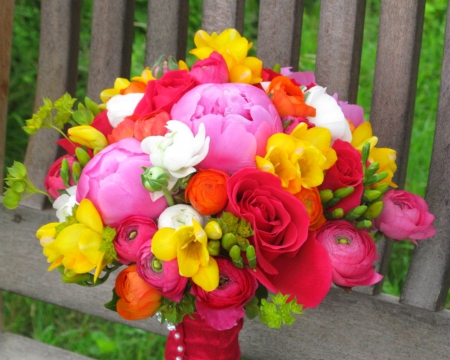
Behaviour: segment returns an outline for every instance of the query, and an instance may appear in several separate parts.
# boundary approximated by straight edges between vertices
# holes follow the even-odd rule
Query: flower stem
[[[172,196],[167,188],[168,187],[162,187],[162,191],[165,197],[168,204],[168,206],[173,206],[175,204]]]

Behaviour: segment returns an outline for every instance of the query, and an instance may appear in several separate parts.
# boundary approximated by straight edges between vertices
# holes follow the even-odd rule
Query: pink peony
[[[196,309],[203,320],[210,326],[218,330],[223,330],[230,329],[236,325],[239,319],[243,318],[245,314],[245,310],[243,308],[247,302],[253,298],[258,285],[256,279],[250,272],[237,268],[228,258],[216,258],[219,269],[220,283],[218,287],[213,291],[209,292],[205,291],[194,283],[191,289],[191,293],[196,296]]]
[[[91,200],[99,212],[105,224],[115,227],[126,218],[132,216],[144,216],[155,220],[167,205],[165,198],[161,198],[154,202],[150,199],[150,193],[143,187],[141,182],[142,166],[149,167],[151,164],[148,155],[142,152],[140,142],[133,138],[127,138],[108,146],[96,155],[84,168],[78,183],[77,192],[77,201],[79,202],[84,198]]]
[[[333,97],[337,102],[343,112],[346,119],[351,121],[355,127],[357,127],[364,122],[364,111],[362,107],[358,105],[354,104],[349,104],[348,102],[344,101],[339,101],[338,99],[338,95],[337,93],[333,95]]]
[[[144,243],[150,243],[150,242],[158,228],[156,224],[152,219],[140,216],[131,216],[122,221],[116,228],[116,236],[114,240],[114,246],[118,256],[119,261],[123,264],[128,264],[132,262],[136,262],[138,258],[138,251]]]
[[[68,155],[64,155],[56,160],[50,167],[48,172],[44,181],[44,186],[46,190],[53,199],[59,198],[60,194],[58,190],[64,190],[67,188],[64,184],[60,174],[62,161],[66,159],[69,165],[70,173],[69,185],[75,185],[72,178],[72,170],[71,172],[72,164],[77,160],[74,156]]]
[[[178,103],[173,106],[171,113],[171,117],[188,125],[195,135],[198,131],[199,125],[203,123],[206,130],[206,135],[211,138],[208,156],[197,166],[204,169],[213,168],[229,173],[233,173],[242,168],[256,168],[255,155],[264,156],[267,139],[275,133],[283,131],[281,121],[274,106],[264,91],[250,85],[233,83],[224,84],[208,84],[200,85],[191,90],[182,97]]]
[[[328,292],[331,284],[331,265],[327,253],[321,244],[316,241],[312,233],[308,234],[308,229],[310,222],[309,217],[302,202],[281,187],[281,180],[272,174],[254,169],[242,169],[227,179],[227,187],[229,202],[225,210],[250,223],[255,234],[250,240],[251,244],[255,246],[257,261],[257,272],[250,271],[262,284],[275,293],[280,292],[297,297],[298,302],[307,307],[315,307],[321,302]]]
[[[332,279],[334,284],[345,287],[364,286],[371,285],[380,281],[383,277],[374,271],[373,264],[378,258],[374,242],[366,230],[358,229],[348,222],[344,220],[327,221],[317,232],[317,241],[323,245],[328,253],[331,261],[332,269]]]
[[[229,79],[228,70],[227,65],[222,55],[215,51],[210,54],[210,56],[203,60],[199,60],[193,65],[191,69],[190,74],[194,77],[198,84],[215,83],[227,83]]]
[[[159,291],[162,295],[175,302],[179,302],[183,296],[183,294],[187,284],[188,278],[180,275],[178,265],[177,259],[168,262],[157,260],[151,250],[151,240],[142,245],[137,255],[136,270],[139,276],[147,283]]]
[[[425,200],[419,196],[403,190],[390,190],[384,195],[383,200],[384,206],[380,216],[374,219],[374,227],[382,232],[388,237],[395,240],[403,240],[408,238],[417,245],[416,240],[421,240],[426,239],[435,235],[436,231],[432,224],[435,216],[428,212],[428,206]]]

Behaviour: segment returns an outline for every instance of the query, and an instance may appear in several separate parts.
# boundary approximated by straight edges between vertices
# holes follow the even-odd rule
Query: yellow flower
[[[81,145],[95,150],[95,154],[100,151],[107,146],[108,146],[108,142],[105,136],[99,131],[93,127],[88,125],[84,125],[80,126],[69,128],[68,133],[70,140]]]
[[[65,226],[58,234],[57,227],[61,225],[60,223],[50,223],[43,226],[38,230],[36,235],[40,240],[44,254],[48,257],[47,261],[52,263],[49,268],[49,271],[60,265],[64,266],[65,270],[77,274],[83,274],[95,269],[94,277],[94,281],[96,281],[100,273],[107,263],[110,263],[115,256],[114,251],[106,244],[111,243],[116,232],[109,228],[104,228],[100,215],[90,200],[83,199],[77,209],[75,215],[76,222]]]
[[[270,137],[267,143],[266,150],[267,152],[264,158],[257,156],[256,161],[258,169],[271,173],[279,177],[282,183],[282,187],[292,194],[300,192],[303,187],[309,189],[318,186],[323,182],[324,176],[323,171],[332,166],[336,160],[336,152],[330,147],[331,141],[331,134],[328,129],[317,127],[312,128],[308,130],[306,124],[299,124],[290,135],[278,133]]]
[[[193,219],[193,226],[181,226],[176,229],[168,228],[162,228],[157,231],[152,240],[152,253],[159,259],[163,261],[170,261],[177,258],[180,276],[191,277],[193,282],[206,291],[213,291],[218,286],[219,280],[219,272],[217,262],[209,253],[207,249],[207,237],[205,231],[197,221]]]
[[[241,36],[237,30],[233,29],[227,29],[218,34],[214,32],[210,35],[203,30],[199,30],[195,35],[194,42],[197,47],[189,52],[196,56],[201,60],[208,58],[213,51],[216,51],[222,55],[227,65],[230,79],[230,82],[235,82],[253,84],[261,82],[262,61],[255,57],[248,57],[247,54],[252,45],[246,38]]]
[[[368,142],[370,143],[370,151],[368,159],[370,163],[379,162],[379,170],[375,173],[379,173],[384,171],[388,172],[388,176],[383,180],[375,184],[385,183],[395,188],[399,187],[391,180],[397,168],[395,161],[396,159],[396,151],[389,148],[376,148],[375,146],[378,141],[377,137],[373,136],[372,129],[370,122],[364,122],[355,129],[353,133],[353,138],[351,143],[360,153],[364,144]]]

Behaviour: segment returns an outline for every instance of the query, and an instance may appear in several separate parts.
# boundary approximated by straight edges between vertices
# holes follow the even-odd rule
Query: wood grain
[[[236,28],[241,34],[243,33],[245,0],[203,0],[202,25],[202,29],[209,33],[216,32],[220,32],[228,28]]]

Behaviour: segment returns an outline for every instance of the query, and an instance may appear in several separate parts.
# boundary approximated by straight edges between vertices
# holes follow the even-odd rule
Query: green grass
[[[99,359],[162,359],[165,338],[123,325],[112,323],[9,293],[4,293],[4,314],[6,330],[23,334],[39,340]],[[422,51],[420,62],[416,105],[409,163],[406,185],[407,189],[424,196],[427,181],[439,89],[440,72],[445,24],[446,0],[428,0],[424,28]],[[33,109],[39,38],[39,0],[15,0],[15,20],[9,100],[8,135],[6,146],[6,165],[10,165],[14,159],[19,160],[23,158],[28,137],[21,129],[25,120],[31,116]],[[369,120],[378,24],[379,1],[367,0],[367,7],[358,103],[365,108],[365,118]],[[305,2],[305,14],[302,35],[300,70],[314,70],[319,18],[319,1],[311,0]],[[395,244],[390,267],[384,283],[383,291],[398,296],[404,283],[414,245],[409,241]],[[83,13],[77,96],[82,97],[86,88],[89,59],[89,43],[92,0],[83,1]],[[133,46],[132,75],[139,74],[144,66],[145,46],[146,0],[136,0],[135,41]],[[246,0],[246,19],[244,35],[254,40],[258,24],[257,0]],[[188,49],[193,47],[192,38],[195,31],[201,27],[201,1],[191,1],[191,12]],[[257,46],[256,41],[252,53],[254,56]]]

